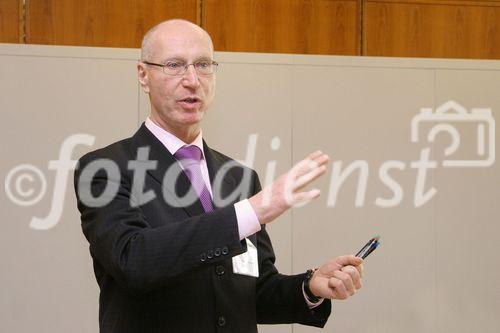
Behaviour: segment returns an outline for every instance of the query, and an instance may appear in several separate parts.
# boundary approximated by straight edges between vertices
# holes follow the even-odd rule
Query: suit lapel
[[[225,206],[222,202],[221,198],[225,198],[229,196],[236,187],[236,182],[231,173],[223,169],[225,161],[221,160],[207,145],[205,141],[203,141],[204,151],[206,161],[209,173],[211,183],[211,187],[213,192],[213,198],[214,208]],[[216,179],[219,172],[224,172],[222,180],[220,181]],[[219,184],[215,183],[218,181]],[[218,191],[220,193],[215,193]]]
[[[188,206],[182,205],[179,199],[183,197],[191,187],[191,183],[175,158],[151,132],[147,129],[144,122],[132,138],[131,150],[131,154],[135,160],[139,148],[144,147],[149,148],[148,160],[157,162],[156,168],[148,170],[147,174],[160,184],[168,196],[168,200],[163,193],[155,193],[163,200],[167,200],[168,204],[183,208],[187,212],[189,216],[194,216],[202,214],[205,212],[201,203],[198,199]],[[167,172],[174,175],[179,175],[176,177],[168,177],[163,181]]]

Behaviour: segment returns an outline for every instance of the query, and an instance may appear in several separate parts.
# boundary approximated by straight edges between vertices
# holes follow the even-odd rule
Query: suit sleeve
[[[178,221],[173,221],[157,228],[152,228],[141,208],[131,205],[131,181],[125,177],[114,177],[99,169],[90,181],[81,176],[81,171],[97,157],[86,154],[80,161],[75,173],[75,188],[79,209],[81,213],[82,229],[89,243],[92,257],[99,262],[117,283],[132,294],[142,294],[167,285],[172,279],[180,277],[191,269],[213,264],[246,251],[246,246],[240,242],[234,206],[230,206],[197,216]],[[106,187],[111,185],[119,188],[116,194],[106,199],[110,202],[100,208],[82,200],[81,191],[90,190],[94,197],[103,194]],[[219,251],[223,254],[217,256],[207,256],[207,251]]]
[[[302,284],[305,278],[306,273],[295,275],[284,275],[279,273],[274,265],[275,261],[275,256],[269,236],[266,231],[265,226],[262,226],[262,230],[257,233],[257,243],[259,262],[259,270],[260,274],[257,283],[257,322],[260,324],[272,324],[295,323],[318,327],[324,327],[331,311],[331,301],[326,299],[317,307],[310,310],[305,300],[302,289]],[[261,186],[258,178],[255,174],[254,183],[254,193],[260,192]]]

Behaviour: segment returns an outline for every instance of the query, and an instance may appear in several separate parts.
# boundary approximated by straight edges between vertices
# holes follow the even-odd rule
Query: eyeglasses
[[[212,60],[201,60],[190,64],[186,64],[182,62],[178,61],[168,61],[164,64],[160,64],[146,61],[141,61],[148,65],[162,67],[163,72],[168,75],[175,76],[179,76],[185,74],[189,66],[193,65],[195,70],[198,75],[203,75],[207,76],[215,73],[218,67],[218,63]]]

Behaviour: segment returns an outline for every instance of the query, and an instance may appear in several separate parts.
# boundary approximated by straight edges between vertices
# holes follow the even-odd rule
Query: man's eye
[[[206,61],[196,62],[196,67],[205,69],[209,67],[210,66],[210,62]]]
[[[176,62],[167,62],[165,65],[166,68],[171,69],[177,69],[182,66],[180,63]]]

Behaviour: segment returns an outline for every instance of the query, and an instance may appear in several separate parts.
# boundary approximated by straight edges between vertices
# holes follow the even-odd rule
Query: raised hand
[[[304,190],[303,189],[326,172],[326,165],[329,160],[329,156],[320,151],[316,151],[298,163],[286,173],[277,178],[274,182],[252,197],[249,200],[261,224],[267,224],[275,219],[287,210],[292,207],[304,204],[320,195],[320,189]]]

